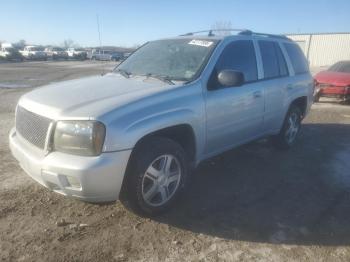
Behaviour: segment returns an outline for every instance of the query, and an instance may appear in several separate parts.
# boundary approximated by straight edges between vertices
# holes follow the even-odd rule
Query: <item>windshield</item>
[[[192,80],[200,71],[218,42],[215,40],[202,40],[180,39],[175,40],[161,40],[150,42],[145,45],[136,51],[126,60],[116,68],[116,71],[122,70],[131,75],[152,75],[165,77],[172,80],[187,81]]]
[[[333,72],[337,72],[350,73],[350,61],[341,61],[343,62],[339,62],[331,66],[328,70],[329,71]]]

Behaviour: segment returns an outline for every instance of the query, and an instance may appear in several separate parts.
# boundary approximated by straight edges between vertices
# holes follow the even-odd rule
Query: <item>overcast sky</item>
[[[0,2],[1,9],[0,22],[0,40],[14,42],[23,39],[32,44],[49,44],[58,45],[62,43],[64,39],[71,39],[83,46],[98,46],[98,36],[96,14],[99,14],[102,43],[104,45],[131,46],[159,38],[177,35],[191,31],[209,29],[217,21],[230,21],[233,27],[240,28],[246,28],[260,32],[273,33],[341,32],[350,31],[350,0],[285,0],[281,1],[275,0],[217,0],[213,1],[205,0],[192,1],[188,0],[163,0],[145,1],[127,0],[121,1],[93,0],[89,1],[77,0],[62,0],[58,1],[44,0],[32,0],[28,1],[11,0]]]

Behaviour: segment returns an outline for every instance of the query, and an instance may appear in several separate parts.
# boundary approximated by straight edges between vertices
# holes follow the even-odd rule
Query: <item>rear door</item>
[[[263,67],[263,79],[261,79],[261,85],[264,89],[265,93],[265,109],[264,132],[268,132],[278,130],[284,118],[285,113],[284,110],[288,101],[288,90],[291,86],[288,68],[287,64],[280,46],[277,41],[263,40],[257,40]]]
[[[255,48],[254,44],[252,40],[237,40],[227,44],[218,59],[209,79],[206,95],[207,133],[207,145],[206,150],[207,155],[211,155],[245,142],[259,136],[262,132],[264,111],[264,103],[263,90],[258,81],[258,72]],[[240,71],[244,74],[245,82],[242,86],[236,87],[224,87],[219,84],[217,80],[217,76],[219,72],[228,69]]]

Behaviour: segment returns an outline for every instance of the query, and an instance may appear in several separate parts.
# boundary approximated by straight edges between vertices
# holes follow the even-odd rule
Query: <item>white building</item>
[[[306,56],[310,63],[310,67],[328,66],[333,64],[338,61],[343,60],[350,60],[350,33],[321,33],[317,34],[286,34],[286,36],[298,43],[304,52]]]

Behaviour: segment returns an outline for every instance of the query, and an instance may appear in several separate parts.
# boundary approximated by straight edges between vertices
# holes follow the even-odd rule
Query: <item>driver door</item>
[[[230,148],[236,145],[242,144],[261,135],[263,130],[264,112],[264,91],[258,81],[258,74],[257,63],[254,44],[251,40],[238,40],[232,42],[227,45],[221,54],[216,64],[208,83],[206,99],[207,129],[207,142],[206,151],[207,155],[212,155]],[[224,87],[219,84],[217,76],[220,71],[226,69],[241,71],[244,75],[245,81],[243,85],[234,87]]]

